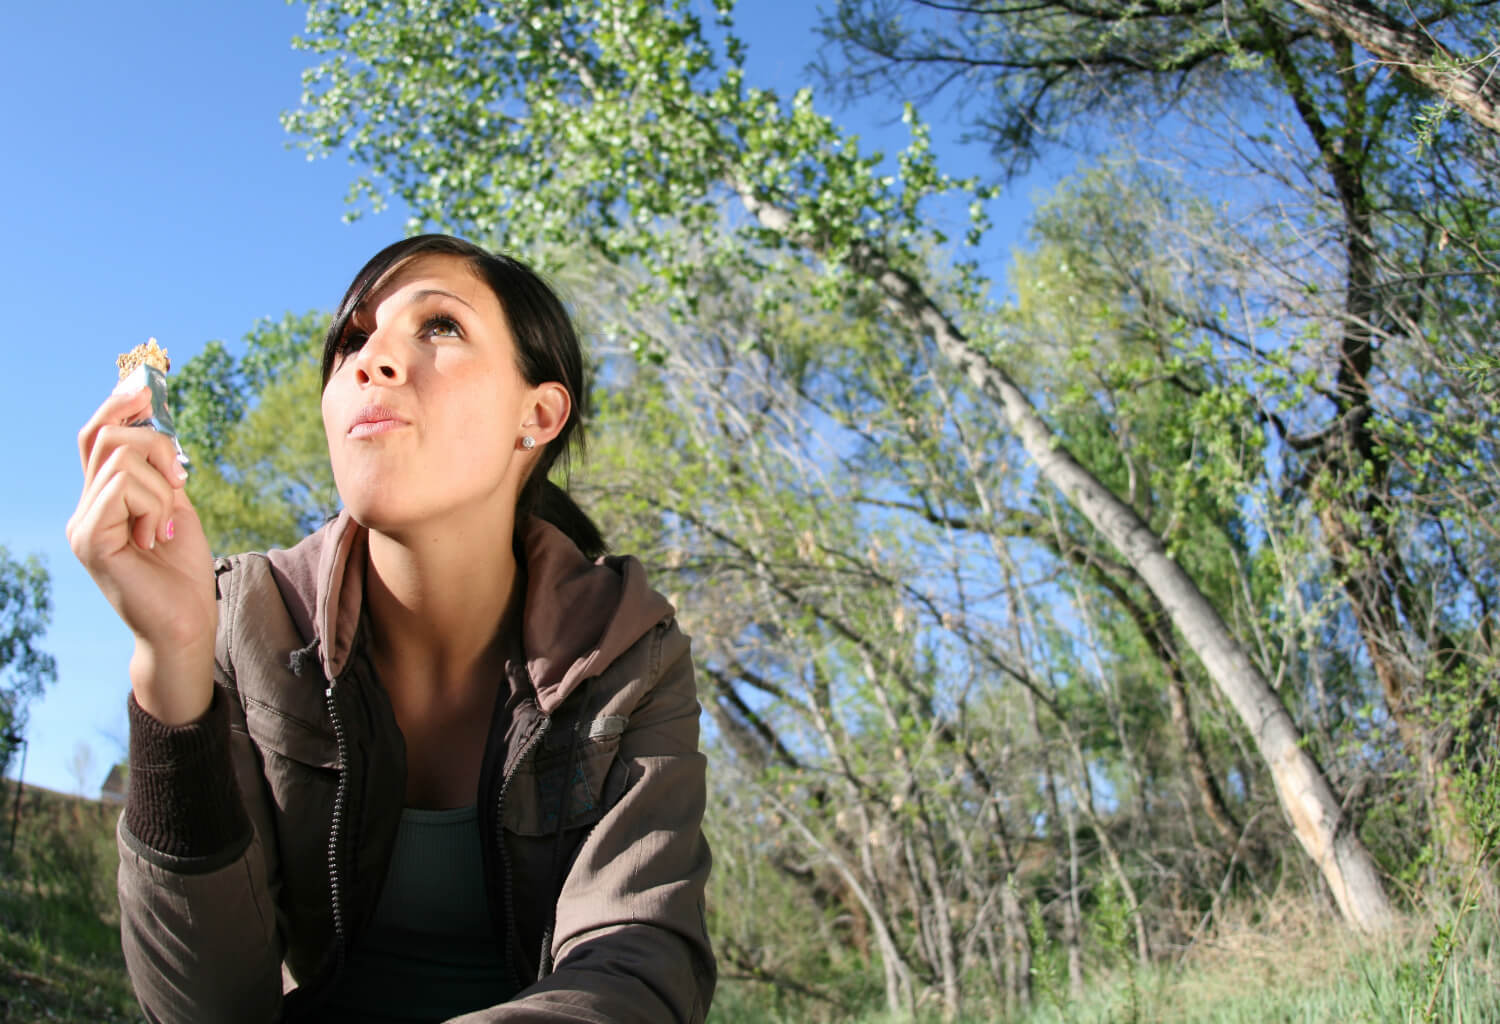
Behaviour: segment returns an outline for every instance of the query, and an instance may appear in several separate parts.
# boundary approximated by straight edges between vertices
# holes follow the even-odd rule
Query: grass
[[[25,791],[21,829],[12,848],[10,838],[15,789],[6,786],[4,844],[0,849],[0,1021],[101,1022],[139,1021],[141,1017],[124,972],[113,889],[113,826],[117,809],[33,787]]]
[[[1328,913],[1285,899],[1252,918],[1226,922],[1173,962],[1138,971],[1121,968],[1093,975],[1082,999],[1068,1000],[1065,991],[1048,991],[1039,976],[1031,1011],[1011,1017],[1006,1024],[1198,1024],[1348,1024],[1398,1022],[1469,1024],[1500,1020],[1500,919],[1494,906],[1477,909],[1432,908],[1426,916],[1408,915],[1391,934],[1364,940],[1339,927]],[[141,1020],[124,972],[114,894],[114,807],[29,788],[14,853],[8,851],[12,789],[7,787],[0,847],[0,1020],[103,1024]],[[813,987],[858,1005],[845,1011],[766,982],[724,978],[710,1018],[711,1024],[899,1024],[884,1012],[877,965],[873,977],[821,980]],[[976,1005],[960,1024],[992,1024],[1004,1018]],[[934,1005],[922,1020],[940,1020]]]
[[[1355,937],[1325,914],[1288,900],[1273,918],[1231,923],[1187,952],[1177,964],[1157,965],[1148,970],[1116,970],[1092,977],[1083,998],[1069,1001],[1065,992],[1035,991],[1032,1010],[1006,1019],[989,1010],[966,1015],[959,1024],[1222,1024],[1386,1024],[1390,1022],[1477,1024],[1500,1020],[1500,926],[1493,908],[1458,920],[1453,954],[1444,964],[1434,951],[1444,927],[1455,923],[1451,912],[1406,917],[1391,933],[1375,939]],[[766,991],[766,986],[731,979],[722,984],[710,1024],[790,1024],[815,1019],[846,1024],[898,1024],[898,1020],[873,1007],[840,1015],[801,1011],[781,994]],[[935,1006],[923,1023],[942,1019]]]
[[[1377,939],[1358,939],[1329,922],[1310,926],[1284,921],[1267,928],[1229,932],[1195,953],[1181,968],[1162,968],[1107,978],[1082,1002],[1044,1007],[1021,1019],[1027,1024],[1159,1022],[1202,1022],[1206,1024],[1286,1024],[1421,1022],[1436,982],[1433,1021],[1481,1023],[1500,1019],[1500,956],[1493,924],[1474,921],[1452,961],[1440,975],[1431,959],[1433,924],[1411,917],[1392,933]]]

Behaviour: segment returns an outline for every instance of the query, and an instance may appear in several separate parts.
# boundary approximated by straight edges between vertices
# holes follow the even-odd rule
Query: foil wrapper
[[[130,426],[147,426],[171,438],[175,449],[178,462],[186,468],[190,463],[178,439],[169,408],[166,374],[159,368],[149,365],[140,365],[119,381],[114,390],[115,394],[134,392],[144,387],[149,387],[151,395],[151,411],[149,417],[133,422]]]

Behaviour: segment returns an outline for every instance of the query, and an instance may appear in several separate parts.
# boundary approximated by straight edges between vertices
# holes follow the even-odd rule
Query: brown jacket
[[[149,1020],[198,1023],[317,1020],[317,1004],[338,976],[349,944],[373,912],[392,849],[405,791],[405,749],[394,715],[369,662],[362,602],[365,532],[344,515],[288,551],[238,556],[217,563],[220,617],[214,705],[200,722],[168,729],[131,703],[131,786],[119,831],[122,938],[129,974]],[[506,1004],[466,1015],[461,1021],[702,1022],[714,988],[715,970],[702,909],[710,856],[700,828],[705,799],[705,761],[697,749],[698,711],[687,640],[675,625],[672,606],[647,586],[640,563],[625,557],[589,563],[557,529],[533,518],[523,539],[526,589],[521,646],[509,659],[484,756],[479,795],[487,894],[492,920],[515,973],[518,995]]]

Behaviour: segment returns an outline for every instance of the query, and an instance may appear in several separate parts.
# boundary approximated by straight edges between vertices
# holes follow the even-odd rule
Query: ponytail
[[[543,478],[538,486],[527,485],[523,491],[518,507],[518,528],[528,514],[543,519],[563,532],[589,560],[597,559],[609,550],[599,528],[564,489],[549,479]]]

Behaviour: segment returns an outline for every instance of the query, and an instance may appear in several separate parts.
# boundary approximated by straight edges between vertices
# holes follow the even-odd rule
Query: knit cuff
[[[200,719],[180,726],[167,726],[142,709],[131,694],[128,702],[130,766],[123,825],[139,845],[161,856],[176,861],[219,860],[230,849],[242,849],[251,834],[251,824],[241,802],[230,757],[228,712],[225,700],[216,686],[210,707]]]

